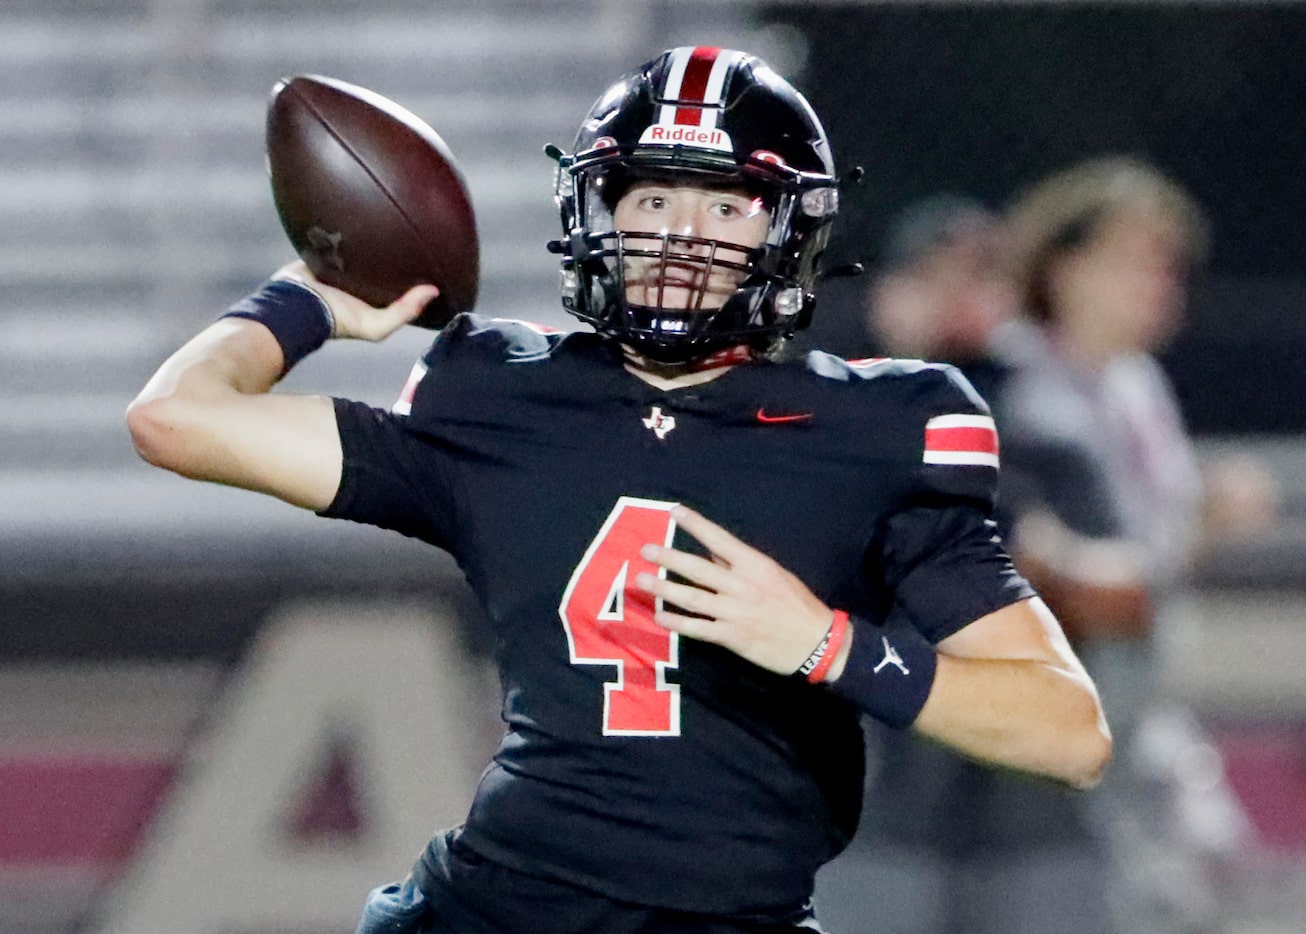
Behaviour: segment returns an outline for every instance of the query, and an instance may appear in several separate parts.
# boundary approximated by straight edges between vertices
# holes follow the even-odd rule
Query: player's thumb
[[[438,287],[428,284],[422,284],[411,288],[385,309],[381,309],[374,319],[378,331],[372,339],[380,339],[407,324],[411,323],[418,318],[430,302],[436,299],[440,293]]]

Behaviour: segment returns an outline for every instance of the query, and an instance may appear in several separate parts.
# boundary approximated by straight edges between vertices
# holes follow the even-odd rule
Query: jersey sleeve
[[[433,435],[447,434],[451,426],[501,420],[512,405],[512,399],[503,395],[508,372],[547,359],[564,336],[564,332],[527,322],[466,313],[456,316],[437,336],[423,358],[416,363],[392,412],[405,417],[413,431]]]
[[[334,405],[343,454],[342,481],[333,502],[319,514],[326,517],[346,519],[393,530],[451,551],[455,514],[449,468],[435,440],[412,430],[405,417],[358,402],[336,398]]]
[[[1010,561],[993,518],[999,471],[999,439],[987,406],[957,369],[941,366],[923,376],[919,404],[904,425],[916,435],[904,448],[912,453],[911,482],[901,505],[885,521],[881,556],[883,576],[893,591],[894,601],[925,637],[935,644],[975,620],[1035,593]]]
[[[348,519],[401,532],[457,554],[455,536],[459,498],[460,458],[468,456],[470,440],[483,424],[497,424],[512,407],[512,399],[503,395],[506,371],[546,358],[562,337],[562,332],[523,322],[462,313],[439,332],[422,358],[416,362],[391,411],[341,399],[334,401],[344,460],[341,485],[334,500],[322,515]]]

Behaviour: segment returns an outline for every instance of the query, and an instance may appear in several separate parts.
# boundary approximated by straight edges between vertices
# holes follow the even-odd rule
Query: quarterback
[[[862,714],[923,735],[972,757],[1082,788],[1095,784],[1110,757],[1111,741],[1096,691],[1052,615],[1008,560],[991,520],[1000,451],[987,406],[949,366],[786,353],[786,340],[809,322],[840,190],[826,135],[806,99],[761,60],[739,51],[690,46],[667,51],[609,87],[583,121],[571,153],[556,153],[562,305],[586,327],[567,334],[512,320],[461,314],[437,335],[389,411],[351,401],[271,391],[288,368],[331,338],[382,339],[415,317],[437,290],[420,285],[383,310],[315,281],[301,263],[286,268],[169,358],[128,410],[132,437],[145,460],[189,477],[260,491],[324,516],[387,527],[452,553],[494,625],[506,731],[463,824],[436,835],[405,881],[375,890],[364,911],[360,932],[777,932],[819,929],[811,899],[816,869],[841,851],[857,827],[863,781]]]

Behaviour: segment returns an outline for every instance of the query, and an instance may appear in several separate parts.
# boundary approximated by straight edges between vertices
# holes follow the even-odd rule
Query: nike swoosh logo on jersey
[[[802,422],[812,419],[814,413],[804,413],[781,415],[777,415],[767,414],[763,408],[758,408],[756,415],[756,419],[758,423],[765,424],[778,424]]]

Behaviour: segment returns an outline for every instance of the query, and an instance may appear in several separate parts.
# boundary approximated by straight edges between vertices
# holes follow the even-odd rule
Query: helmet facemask
[[[725,176],[711,177],[704,174],[643,173],[626,168],[611,170],[594,167],[575,172],[575,205],[585,233],[573,240],[571,256],[563,262],[564,305],[603,334],[616,338],[642,356],[660,363],[683,363],[737,345],[763,352],[798,328],[808,295],[781,273],[783,221],[793,210],[793,195]],[[685,184],[709,188],[742,188],[759,201],[768,218],[764,239],[757,245],[658,230],[618,229],[617,206],[624,193],[646,178],[669,187]],[[566,302],[570,289],[574,304]]]

